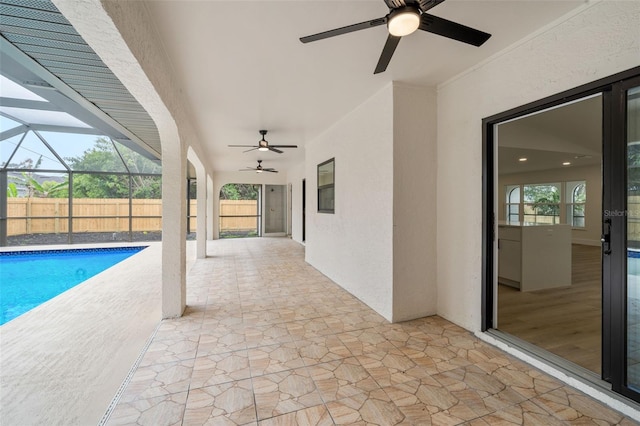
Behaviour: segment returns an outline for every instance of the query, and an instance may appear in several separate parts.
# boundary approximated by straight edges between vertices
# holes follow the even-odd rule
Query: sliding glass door
[[[522,349],[595,383],[609,382],[613,391],[640,402],[640,67],[486,119],[483,123],[484,213],[483,330],[510,341]]]
[[[640,392],[640,81],[635,80],[629,83],[637,86],[628,88],[622,87],[622,96],[626,99],[623,105],[626,110],[621,115],[627,121],[624,125],[625,132],[627,169],[626,186],[627,213],[626,218],[626,238],[627,254],[626,259],[627,267],[625,293],[625,313],[624,318],[626,330],[624,342],[626,359],[624,364],[626,368],[624,390],[635,393]]]

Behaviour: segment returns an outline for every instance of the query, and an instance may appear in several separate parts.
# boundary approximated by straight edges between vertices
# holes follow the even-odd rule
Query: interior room
[[[596,374],[600,374],[602,342],[601,222],[602,210],[602,97],[598,95],[520,118],[498,126],[498,239],[498,299],[497,328],[570,361]],[[524,230],[529,224],[532,230],[528,236]]]
[[[0,75],[0,137],[0,261],[18,252],[132,246],[135,235],[145,237],[144,250],[0,326],[0,393],[3,421],[13,424],[261,424],[491,424],[640,424],[640,267],[636,234],[640,127],[640,2],[633,0],[498,1],[490,0],[243,1],[187,0],[0,0]],[[79,195],[84,173],[97,182],[127,182],[117,195]],[[105,170],[99,160],[83,171],[79,156],[101,150],[112,153],[122,171]],[[155,165],[149,172],[132,170],[127,149]],[[32,206],[52,200],[55,187],[59,208],[34,216]],[[81,213],[82,198],[102,207],[102,213]],[[64,153],[80,146],[73,135],[93,135],[82,152]],[[20,245],[45,234],[59,245]],[[134,213],[136,205],[154,202],[157,210]],[[64,134],[64,143],[48,142],[45,132]],[[152,185],[137,193],[134,182],[148,178]],[[97,233],[81,227],[92,221],[105,226]],[[102,239],[85,247],[82,238],[95,233]],[[123,213],[104,213],[116,198]],[[41,152],[26,151],[31,140],[45,147]],[[36,222],[53,224],[48,231],[33,231]],[[58,180],[44,185],[35,178],[49,174]]]

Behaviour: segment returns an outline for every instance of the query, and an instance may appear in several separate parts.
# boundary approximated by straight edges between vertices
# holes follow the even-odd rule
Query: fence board
[[[37,233],[68,233],[68,215],[69,209],[68,200],[64,198],[13,198],[9,197],[7,209],[8,216],[6,233],[10,236]],[[129,232],[129,199],[103,199],[73,198],[73,232]],[[132,232],[146,232],[160,231],[162,226],[162,199],[131,199]],[[257,200],[220,200],[220,215],[257,215]],[[224,228],[222,217],[220,223],[220,231],[243,231],[256,229],[256,217],[238,218],[224,218]],[[197,200],[190,200],[191,231],[196,232]],[[101,217],[103,216],[118,216],[114,218]]]

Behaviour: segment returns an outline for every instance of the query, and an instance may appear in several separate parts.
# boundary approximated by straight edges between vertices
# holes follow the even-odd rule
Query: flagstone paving
[[[471,333],[437,316],[392,324],[304,262],[304,248],[288,239],[218,240],[209,245],[209,258],[198,260],[188,275],[187,310],[182,318],[163,321],[106,424],[111,425],[442,425],[512,425],[529,424],[632,425],[636,423],[591,398],[474,337]]]

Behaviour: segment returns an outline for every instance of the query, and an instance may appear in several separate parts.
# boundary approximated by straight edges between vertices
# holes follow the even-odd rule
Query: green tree
[[[27,190],[27,197],[50,198],[62,198],[67,196],[68,192],[68,180],[63,182],[49,181],[40,182],[34,178],[32,174],[24,171],[19,178],[13,177],[14,182],[10,182],[8,185],[7,192],[8,196],[18,197],[18,186],[24,186]]]
[[[524,203],[533,205],[533,206],[537,215],[550,216],[555,216],[559,214],[559,209],[560,195],[558,187],[554,185],[530,185],[524,187]]]
[[[68,197],[68,180],[63,182],[50,181],[46,181],[39,183],[34,180],[32,184],[33,185],[34,193],[36,197],[47,198],[63,198]]]
[[[129,198],[129,175],[111,174],[107,172],[122,172],[160,174],[160,167],[148,159],[127,148],[121,147],[117,150],[113,143],[109,139],[101,138],[96,139],[94,146],[86,150],[80,156],[64,158],[75,172],[106,172],[101,174],[85,173],[74,173],[73,188],[73,196],[83,198]],[[147,176],[131,175],[132,196],[136,198],[157,199],[161,198],[161,176]]]
[[[18,196],[18,192],[16,184],[14,182],[10,182],[8,185],[7,190],[7,197],[12,198],[17,198]]]
[[[8,184],[7,192],[7,196],[18,197],[18,187],[23,187],[27,189],[27,197],[52,198],[59,198],[68,196],[68,179],[62,182],[52,181],[46,181],[40,182],[35,178],[35,174],[31,171],[25,171],[19,176],[9,176],[13,181]],[[26,159],[19,164],[22,168],[31,169],[38,169],[43,161],[41,155],[35,163],[31,158]]]
[[[227,184],[222,187],[220,194],[220,198],[224,200],[257,200],[258,198],[259,185],[247,184]]]
[[[627,171],[628,191],[629,195],[640,195],[640,144],[629,144],[627,147],[627,165],[628,169]]]
[[[102,174],[81,174],[75,173],[73,179],[73,196],[79,198],[129,198],[129,189],[128,176],[124,175]]]

